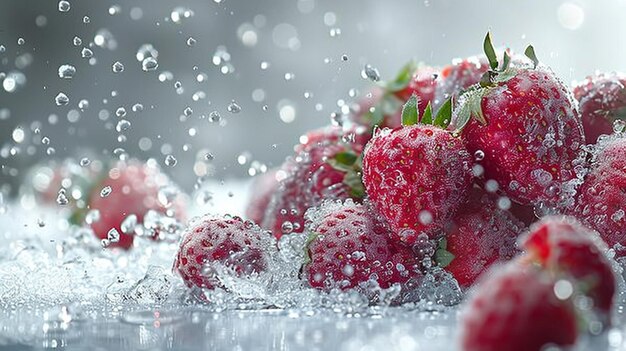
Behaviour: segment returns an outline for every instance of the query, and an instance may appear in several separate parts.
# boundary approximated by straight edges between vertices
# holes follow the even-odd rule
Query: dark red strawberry
[[[277,176],[278,169],[273,169],[254,178],[250,187],[250,197],[246,209],[246,217],[256,223],[261,223],[264,217],[268,205],[274,193],[277,190],[279,182]]]
[[[620,258],[626,256],[626,144],[626,138],[620,133],[599,142],[594,148],[590,169],[580,189],[575,208],[571,213],[575,216],[584,224],[597,231],[609,247],[615,250],[616,257]]]
[[[577,317],[571,298],[555,295],[555,281],[548,273],[534,266],[512,263],[493,269],[484,276],[463,308],[460,322],[461,326],[461,346],[463,351],[543,351],[547,345],[566,347],[574,344],[578,336]]]
[[[480,189],[474,188],[470,194],[469,198],[454,217],[446,230],[446,235],[435,254],[435,260],[453,275],[462,288],[467,288],[473,285],[478,276],[495,263],[511,260],[519,251],[516,247],[517,238],[525,229],[525,225],[514,217],[510,212],[499,208],[494,198]]]
[[[390,224],[395,239],[410,245],[414,244],[420,234],[427,234],[431,239],[441,237],[444,224],[450,219],[465,199],[471,186],[472,176],[472,160],[461,140],[442,128],[446,119],[443,106],[434,121],[435,125],[426,124],[432,121],[432,116],[427,112],[423,115],[422,123],[415,124],[419,117],[416,111],[415,96],[405,105],[403,116],[406,125],[393,130],[387,129],[379,130],[368,144],[364,152],[363,165],[363,180],[367,194],[376,208]]]
[[[598,314],[598,320],[602,322],[605,327],[610,324],[610,315],[616,288],[616,280],[610,263],[605,254],[607,247],[595,232],[585,228],[571,217],[546,217],[531,228],[530,233],[523,239],[521,244],[526,253],[526,259],[538,264],[558,279],[565,279],[567,283],[573,285],[573,290],[591,298],[593,302],[591,308]]]
[[[205,216],[191,225],[185,232],[174,262],[173,270],[181,276],[187,286],[211,289],[222,286],[213,273],[210,265],[215,263],[222,264],[233,271],[236,275],[244,277],[265,271],[271,259],[271,253],[275,247],[275,243],[270,233],[249,221],[245,221],[238,217],[220,218]]]
[[[287,175],[279,184],[266,211],[262,226],[271,230],[278,239],[284,234],[303,232],[303,219],[306,209],[318,205],[326,198],[334,199],[359,198],[363,196],[363,192],[360,176],[360,163],[358,159],[363,147],[358,137],[354,143],[347,143],[338,140],[343,134],[340,128],[333,128],[324,133],[310,133],[295,149],[300,150],[295,157],[287,159],[280,169]]]
[[[600,135],[605,134],[611,134],[613,131],[613,125],[616,120],[626,121],[626,74],[615,73],[597,73],[596,75],[587,77],[584,81],[574,86],[573,90],[575,98],[579,101],[579,105],[586,141],[586,143],[591,144],[595,143]]]
[[[547,68],[539,67],[531,45],[526,52],[536,66],[512,67],[507,53],[500,68],[488,34],[485,41],[486,52],[491,68],[483,77],[480,84],[466,91],[460,98],[454,116],[455,130],[464,136],[470,153],[484,152],[484,179],[496,181],[501,191],[507,194],[512,200],[524,205],[532,204],[544,207],[561,209],[573,206],[575,190],[580,181],[577,177],[584,172],[584,161],[580,148],[584,143],[581,122],[569,89]]]
[[[325,290],[336,288],[343,290],[351,288],[359,288],[367,294],[368,282],[375,281],[380,288],[386,289],[395,284],[404,285],[411,279],[415,280],[421,277],[418,264],[411,250],[407,247],[391,241],[389,234],[389,226],[366,205],[358,204],[349,199],[344,202],[329,200],[324,201],[320,207],[311,209],[306,214],[306,231],[310,237],[307,247],[309,260],[305,264],[303,270],[304,277],[312,287]]]
[[[120,224],[131,215],[135,215],[138,223],[142,223],[144,216],[150,209],[164,214],[168,209],[174,210],[176,218],[183,220],[185,218],[184,201],[181,194],[174,192],[175,188],[166,175],[160,171],[156,163],[145,163],[135,160],[125,162],[121,161],[115,164],[98,184],[92,188],[88,203],[89,210],[97,210],[99,214],[99,219],[92,222],[91,227],[96,235],[101,239],[109,239],[113,235],[110,246],[123,248],[127,249],[131,247],[134,239],[132,228],[123,228],[132,232],[126,234]],[[173,191],[162,191],[160,198],[159,193],[164,186]],[[115,238],[119,234],[119,241]]]

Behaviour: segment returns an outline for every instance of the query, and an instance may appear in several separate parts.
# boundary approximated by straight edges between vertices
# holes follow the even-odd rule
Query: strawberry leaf
[[[307,265],[308,264],[312,261],[310,256],[309,249],[310,244],[317,238],[320,234],[316,232],[311,232],[308,236],[303,249],[304,249],[304,261],[303,266]]]
[[[492,70],[496,70],[498,66],[498,62],[494,47],[492,43],[491,34],[490,32],[487,32],[483,45],[485,54],[486,55]]]
[[[440,127],[444,129],[447,128],[450,123],[452,116],[452,97],[449,97],[443,104],[439,109],[436,114],[433,124]]]
[[[483,95],[490,90],[487,88],[482,88],[477,85],[472,87],[471,87],[462,94],[458,108],[455,111],[455,132],[460,132],[467,124],[473,116],[476,119],[483,124],[487,124],[483,114],[481,104]]]
[[[417,64],[415,60],[411,60],[411,61],[404,65],[398,74],[393,81],[385,83],[384,86],[385,89],[390,92],[395,92],[400,91],[406,88],[409,84],[415,71],[417,70]]]
[[[436,250],[434,257],[435,262],[441,267],[444,268],[447,266],[454,260],[455,256],[444,248],[440,248]]]
[[[350,191],[350,197],[357,199],[362,199],[365,195],[365,189],[361,179],[361,175],[355,171],[351,171],[346,173],[342,182],[349,187]]]
[[[531,59],[534,65],[534,68],[536,68],[539,62],[539,61],[535,53],[534,48],[532,45],[529,45],[526,49],[524,53],[529,59]]]
[[[504,51],[502,66],[500,69],[500,72],[502,72],[506,71],[509,67],[511,60],[511,58],[507,50]]]
[[[432,124],[432,109],[431,102],[429,101],[424,111],[424,113],[421,119],[421,123],[424,124]]]
[[[407,126],[413,125],[417,124],[419,120],[418,101],[416,94],[412,94],[412,95],[403,106],[401,115],[402,121],[402,125]]]
[[[348,166],[352,166],[355,162],[356,161],[358,156],[354,153],[350,151],[345,151],[347,152],[341,152],[336,154],[334,158],[334,160],[341,164]]]

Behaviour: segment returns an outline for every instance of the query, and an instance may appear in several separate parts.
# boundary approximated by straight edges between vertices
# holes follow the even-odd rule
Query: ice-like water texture
[[[304,236],[286,236],[279,242],[280,250],[266,273],[252,279],[241,279],[216,266],[216,274],[231,293],[221,290],[189,291],[170,270],[178,244],[137,238],[133,251],[103,250],[99,242],[90,232],[67,228],[64,212],[56,209],[37,208],[25,210],[18,204],[12,204],[0,218],[0,302],[0,349],[23,350],[59,348],[69,350],[97,349],[102,350],[262,350],[455,350],[457,308],[441,306],[427,301],[402,307],[372,306],[359,294],[334,292],[327,294],[304,288],[298,277],[300,265],[304,259]],[[213,200],[196,206],[191,212],[196,215],[203,212],[242,214],[248,184],[233,182],[224,184],[208,183],[197,192],[211,191]],[[591,349],[625,349],[620,326],[594,341]],[[427,296],[441,295],[448,289],[434,273],[418,293]]]

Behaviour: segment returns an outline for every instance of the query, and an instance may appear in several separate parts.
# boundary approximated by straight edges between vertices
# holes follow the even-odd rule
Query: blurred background
[[[248,177],[280,164],[303,132],[329,123],[330,114],[366,94],[371,83],[361,75],[366,63],[379,70],[382,80],[394,78],[396,71],[411,58],[435,65],[446,65],[451,59],[480,53],[485,32],[492,29],[495,43],[520,52],[532,41],[541,60],[552,67],[566,82],[582,78],[596,70],[626,70],[626,46],[622,45],[626,28],[626,0],[549,1],[541,0],[498,1],[494,0],[354,1],[306,0],[197,0],[175,1],[135,0],[48,0],[1,0],[0,7],[0,191],[14,194],[28,167],[42,160],[71,156],[95,158],[122,153],[142,159],[155,158],[183,188],[190,190],[197,178],[209,174],[219,179]]]

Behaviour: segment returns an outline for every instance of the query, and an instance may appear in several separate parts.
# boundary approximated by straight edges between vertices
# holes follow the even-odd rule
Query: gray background
[[[582,78],[595,70],[626,70],[626,0],[552,1],[541,0],[497,1],[430,0],[424,1],[223,0],[219,3],[209,0],[170,1],[144,0],[115,1],[103,0],[70,0],[71,8],[68,13],[59,13],[57,0],[0,0],[0,42],[6,49],[0,56],[0,72],[20,71],[26,78],[26,84],[11,94],[0,86],[0,181],[3,190],[20,181],[26,167],[43,158],[57,158],[69,155],[80,157],[91,152],[94,158],[122,146],[132,156],[144,159],[155,156],[163,165],[163,144],[169,144],[178,162],[175,167],[164,167],[185,188],[190,189],[196,177],[193,166],[209,149],[215,156],[212,166],[217,177],[248,177],[249,160],[256,160],[270,167],[280,163],[302,132],[327,123],[339,99],[350,100],[349,90],[356,87],[363,95],[369,83],[360,76],[366,62],[378,68],[383,79],[392,77],[398,68],[412,57],[438,66],[449,63],[452,58],[480,53],[484,32],[491,28],[496,44],[522,51],[526,44],[533,42],[540,59],[551,66],[567,82]],[[80,56],[80,49],[94,41],[94,35],[102,28],[108,29],[117,43],[115,50],[92,46],[97,63],[93,66]],[[143,72],[135,56],[139,45],[152,43],[159,52],[159,69],[154,72]],[[128,110],[127,119],[133,124],[124,143],[117,142],[115,110],[122,105]],[[211,60],[219,45],[226,46],[235,71],[225,76]],[[170,14],[177,5],[191,9],[195,15],[179,23],[173,23]],[[286,101],[295,107],[296,117],[292,123],[283,123],[278,110]],[[57,74],[58,66],[68,63],[76,66],[77,72],[72,80],[61,80]],[[256,33],[257,45],[245,46],[240,37],[246,23]],[[68,122],[68,111],[77,110],[80,99],[89,100],[89,108],[81,112],[78,121]],[[199,117],[218,110],[227,123],[224,127]],[[18,125],[26,131],[25,140],[17,145],[10,135]],[[48,135],[57,154],[49,157],[39,140]],[[55,106],[54,98],[60,90],[70,97],[69,106]],[[584,13],[584,21],[577,21],[564,10],[574,7]],[[227,106],[233,98],[243,109],[238,115],[227,112]],[[137,144],[142,136],[152,140],[151,150],[141,150]],[[175,79],[162,83],[156,78],[164,70],[171,71]],[[110,68],[116,60],[126,65],[123,73],[114,74]],[[261,88],[265,94],[265,101],[253,101],[252,92]],[[245,165],[239,165],[236,157],[247,150],[251,155]],[[195,112],[185,121],[179,120],[187,105]],[[131,113],[131,105],[141,103],[146,107],[142,113]],[[140,8],[144,15],[139,19],[131,19],[132,8]],[[195,102],[192,97],[196,91],[204,91],[206,99]],[[80,36],[84,44],[76,48],[72,43],[73,36]],[[101,110],[107,110],[111,116],[104,122],[98,117]],[[111,5],[119,5],[120,12],[115,15],[108,14]],[[176,94],[175,81],[182,82],[184,93]],[[198,83],[195,78],[202,71],[209,79]],[[46,18],[46,26],[36,25],[38,15]],[[58,115],[58,123],[51,125],[48,121],[51,114]],[[186,41],[191,36],[198,42],[189,48]],[[265,71],[259,67],[264,60],[271,65]],[[189,128],[196,128],[198,134],[189,137]],[[285,28],[298,31],[295,39]],[[85,14],[92,20],[89,24],[82,23]],[[33,127],[40,127],[40,135],[32,133]],[[16,42],[21,36],[26,42],[20,46]],[[286,81],[285,74],[293,74],[294,78]],[[190,151],[182,150],[187,143]],[[340,35],[330,35],[340,29]]]

